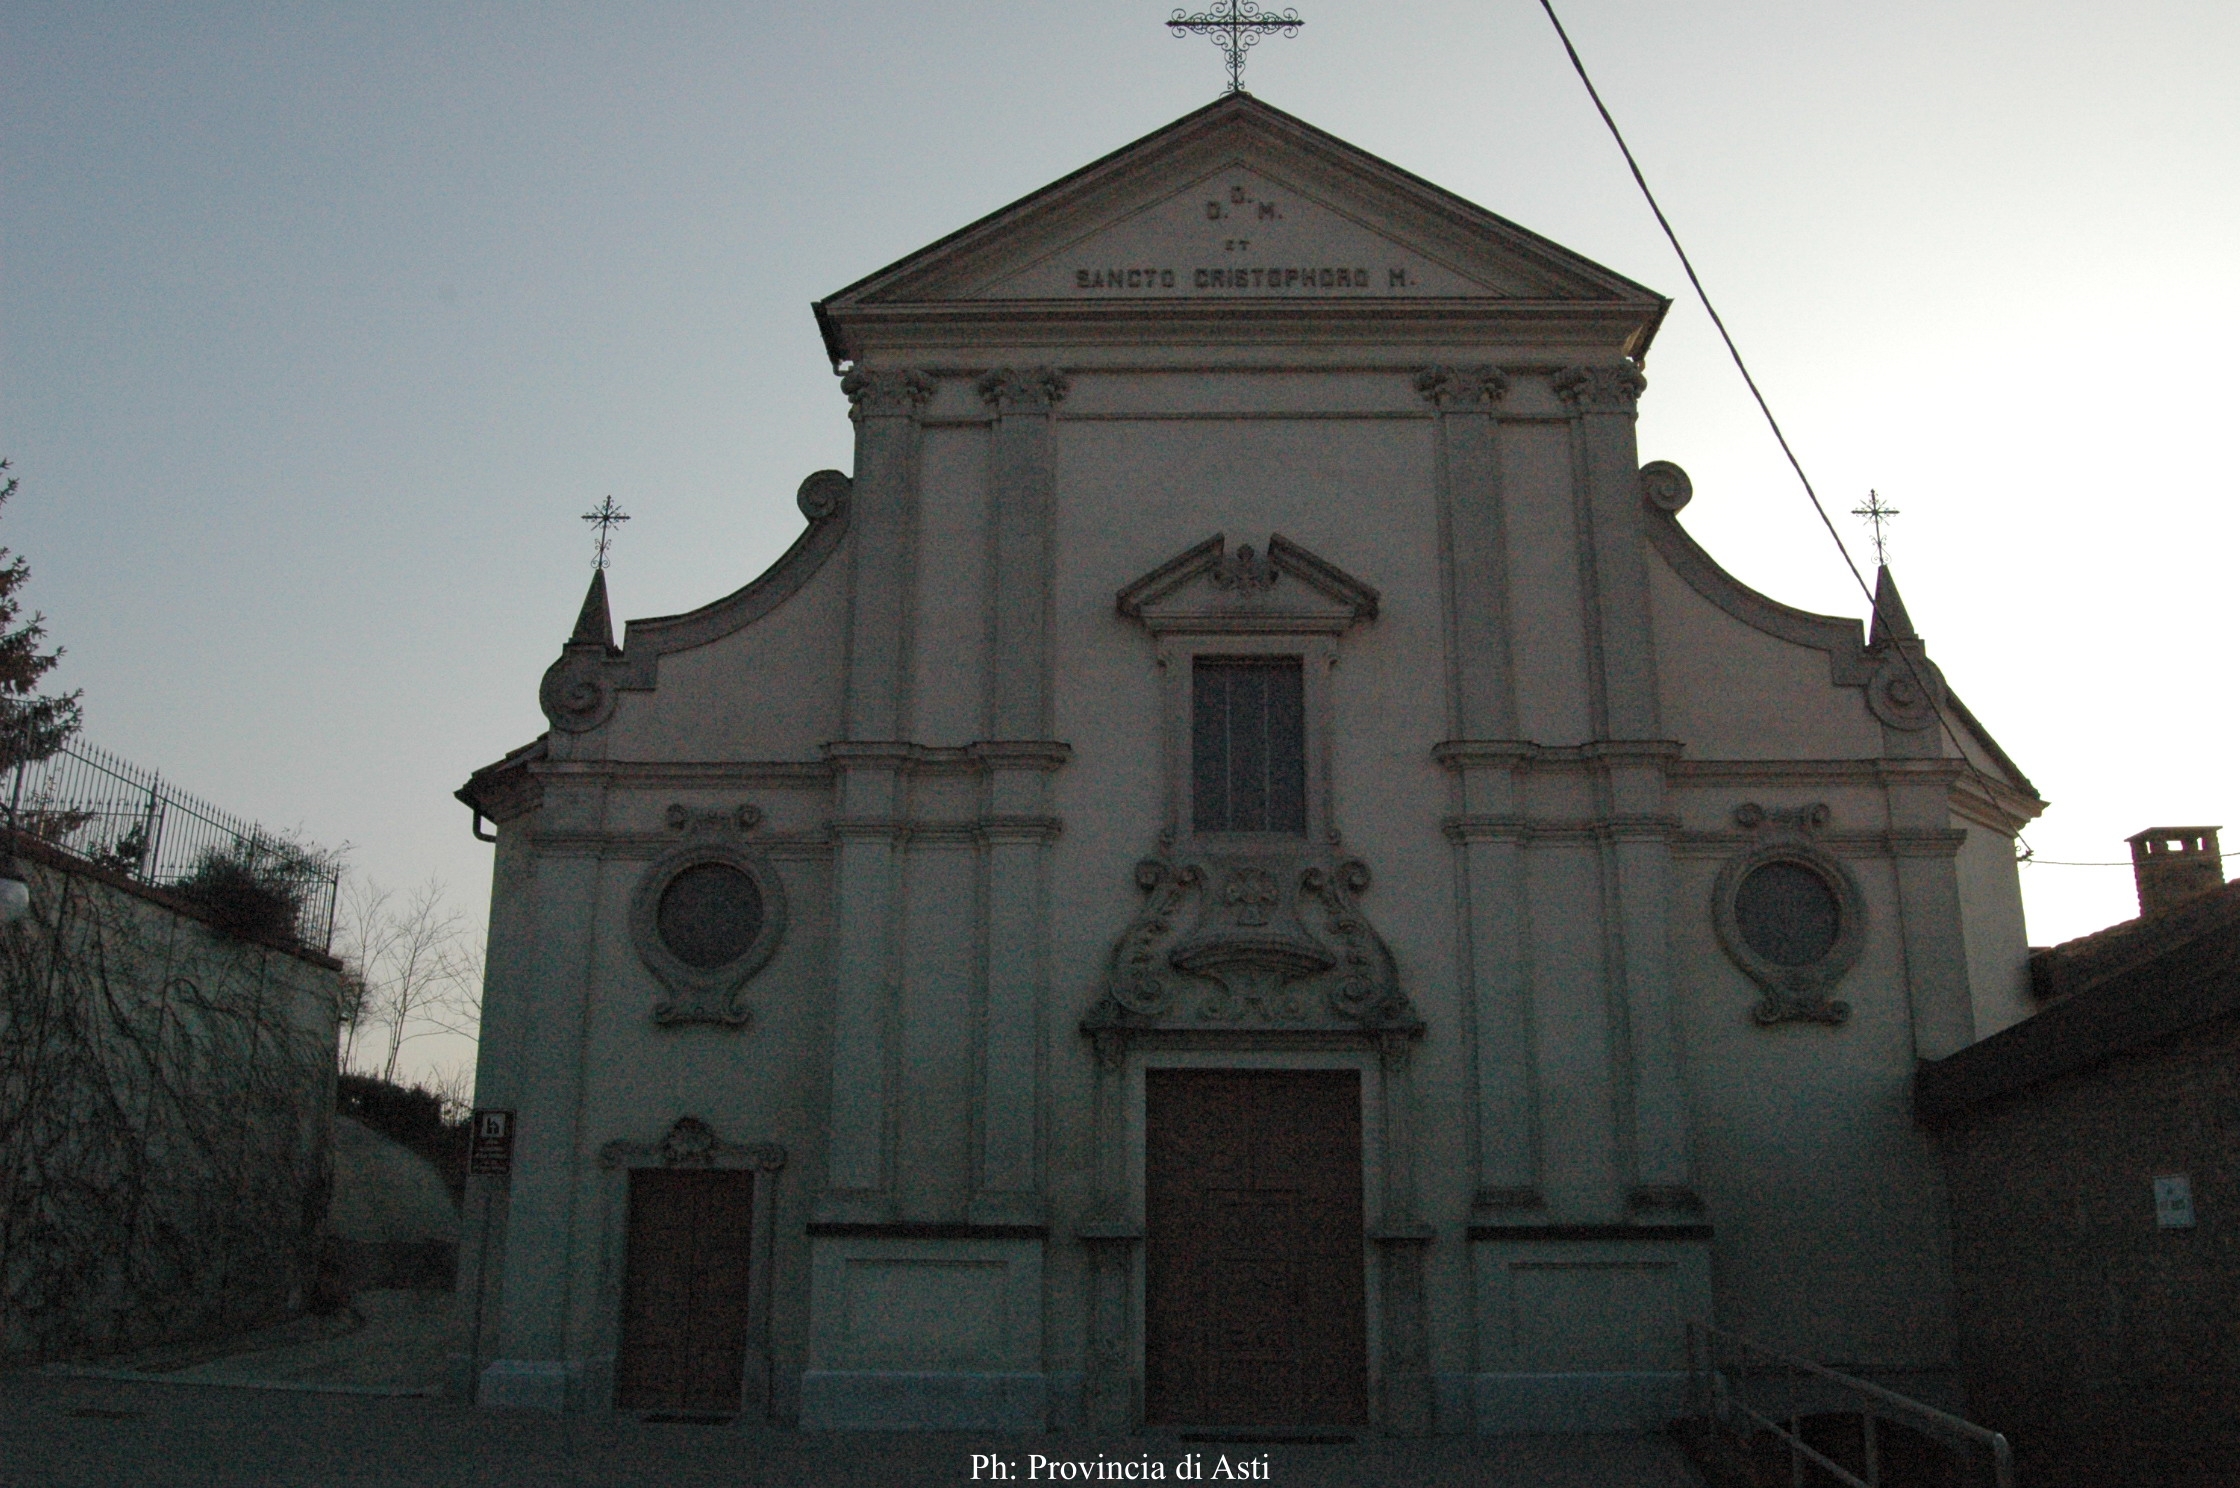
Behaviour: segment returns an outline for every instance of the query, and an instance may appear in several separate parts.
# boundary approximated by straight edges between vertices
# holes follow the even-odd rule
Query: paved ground
[[[361,1293],[355,1319],[299,1321],[220,1346],[158,1351],[103,1363],[161,1374],[149,1381],[28,1371],[0,1377],[0,1488],[517,1488],[795,1488],[915,1488],[992,1482],[1111,1481],[1035,1468],[1037,1463],[1134,1463],[1142,1481],[1177,1482],[1177,1466],[1194,1455],[1208,1484],[1255,1480],[1301,1488],[1378,1485],[1472,1488],[1700,1488],[1701,1481],[1669,1442],[1657,1437],[1524,1437],[1316,1446],[1213,1446],[1160,1437],[993,1437],[919,1433],[830,1435],[752,1427],[646,1423],[631,1417],[580,1419],[482,1411],[439,1397],[328,1393],[328,1389],[440,1386],[455,1321],[443,1296]],[[1219,1478],[1223,1458],[1253,1476]],[[1009,1479],[995,1479],[985,1464],[997,1458],[1009,1468]],[[293,1388],[241,1388],[251,1380]]]
[[[442,1400],[156,1384],[19,1374],[0,1380],[0,1485],[10,1488],[509,1488],[740,1488],[745,1485],[911,1488],[971,1484],[974,1453],[996,1455],[1011,1464],[1015,1484],[1029,1482],[1033,1454],[1060,1461],[1116,1460],[1163,1465],[1168,1482],[1185,1454],[1198,1453],[1212,1483],[1220,1455],[1263,1464],[1264,1482],[1301,1488],[1373,1485],[1499,1488],[1698,1488],[1700,1481],[1662,1438],[1528,1437],[1311,1447],[1204,1447],[1153,1438],[996,1438],[940,1434],[824,1435],[728,1427],[646,1424],[627,1418],[592,1421],[482,1412]]]
[[[447,1377],[447,1359],[467,1348],[467,1329],[450,1293],[406,1290],[372,1290],[359,1293],[346,1313],[331,1318],[303,1317],[281,1325],[217,1343],[159,1348],[101,1361],[101,1368],[159,1374],[171,1381],[225,1382],[242,1380],[381,1388],[443,1387]]]

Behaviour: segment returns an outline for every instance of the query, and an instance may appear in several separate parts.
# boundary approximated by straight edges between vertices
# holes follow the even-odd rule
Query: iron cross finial
[[[1886,543],[1885,524],[1900,513],[1898,509],[1881,502],[1877,492],[1871,489],[1869,496],[1862,505],[1853,509],[1852,514],[1866,520],[1871,525],[1877,565],[1886,564]]]
[[[1228,92],[1245,92],[1241,79],[1247,50],[1269,34],[1281,33],[1285,37],[1295,37],[1303,23],[1295,9],[1265,10],[1254,0],[1220,0],[1195,15],[1182,8],[1175,9],[1166,24],[1175,37],[1197,34],[1208,38],[1225,53],[1229,75]]]
[[[608,557],[615,528],[630,519],[630,515],[618,507],[610,493],[603,501],[601,506],[582,515],[582,520],[594,524],[597,528],[595,568],[602,570],[608,566]]]

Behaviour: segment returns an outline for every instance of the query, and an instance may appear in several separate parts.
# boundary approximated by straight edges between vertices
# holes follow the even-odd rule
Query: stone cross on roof
[[[1225,52],[1230,79],[1227,92],[1244,92],[1241,78],[1247,50],[1269,34],[1280,33],[1286,37],[1295,37],[1303,23],[1295,9],[1265,10],[1254,0],[1219,0],[1204,11],[1192,15],[1186,8],[1176,8],[1166,23],[1175,37],[1193,34],[1206,36]]]

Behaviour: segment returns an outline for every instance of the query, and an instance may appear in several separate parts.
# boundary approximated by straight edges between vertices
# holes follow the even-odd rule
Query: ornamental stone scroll
[[[666,824],[686,839],[659,859],[642,876],[632,898],[629,923],[632,942],[641,960],[669,992],[655,1002],[650,1013],[656,1023],[671,1025],[701,1022],[744,1028],[752,1014],[742,999],[744,985],[774,957],[787,923],[783,885],[771,862],[747,841],[746,834],[761,821],[761,811],[747,804],[728,811],[670,806]]]
[[[1865,899],[1848,867],[1820,846],[1815,836],[1831,820],[1828,806],[1819,803],[1795,808],[1768,808],[1753,802],[1736,807],[1733,821],[1755,839],[1723,866],[1713,889],[1712,906],[1715,929],[1725,952],[1763,991],[1750,1015],[1761,1027],[1786,1022],[1845,1023],[1850,1016],[1850,1004],[1827,996],[1856,963],[1864,947],[1866,916]]]

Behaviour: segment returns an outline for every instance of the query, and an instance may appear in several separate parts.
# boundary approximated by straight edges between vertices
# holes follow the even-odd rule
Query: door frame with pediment
[[[1362,904],[1372,871],[1344,848],[1331,769],[1329,679],[1346,632],[1378,615],[1377,591],[1279,533],[1259,555],[1215,534],[1121,589],[1117,608],[1148,631],[1160,685],[1166,792],[1156,854],[1135,867],[1142,906],[1116,941],[1101,995],[1079,1025],[1094,1051],[1096,1195],[1076,1234],[1089,1250],[1087,1403],[1092,1429],[1123,1429],[1142,1421],[1144,1368],[1145,1070],[1165,1067],[1358,1070],[1363,1094],[1364,1291],[1371,1420],[1394,1434],[1428,1434],[1433,1412],[1423,1267],[1433,1232],[1417,1215],[1412,1060],[1424,1028],[1402,986],[1397,965]],[[1191,668],[1200,657],[1298,657],[1303,669],[1304,833],[1198,833],[1191,810]]]

